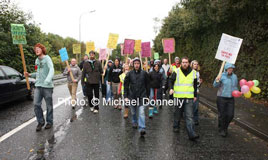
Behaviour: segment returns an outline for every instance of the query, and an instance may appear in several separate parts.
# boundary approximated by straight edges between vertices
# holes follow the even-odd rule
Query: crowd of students
[[[145,116],[146,118],[145,108],[148,107],[148,117],[152,119],[160,110],[164,106],[160,105],[144,105],[141,99],[148,98],[151,100],[176,99],[183,101],[182,105],[169,106],[174,108],[174,113],[173,132],[179,132],[180,128],[181,119],[185,118],[186,128],[190,140],[195,140],[200,137],[195,131],[195,125],[199,125],[199,117],[198,113],[199,103],[199,89],[203,81],[199,73],[200,67],[197,60],[190,61],[188,57],[175,57],[173,64],[169,65],[167,59],[161,60],[152,60],[142,63],[139,58],[123,60],[122,62],[118,57],[113,61],[110,59],[104,69],[101,62],[95,58],[95,51],[90,51],[89,55],[85,55],[83,60],[78,67],[76,59],[71,59],[70,68],[67,67],[62,74],[67,75],[67,84],[71,97],[71,106],[75,109],[77,103],[76,92],[80,79],[84,96],[91,111],[96,114],[99,112],[99,105],[91,102],[93,98],[100,99],[100,87],[102,97],[107,101],[117,100],[122,99],[126,102],[133,100],[141,101],[136,105],[113,105],[114,109],[123,110],[125,119],[129,118],[129,110],[130,108],[133,128],[137,128],[143,137],[146,133],[146,129]],[[25,76],[36,77],[34,104],[34,108],[38,123],[36,131],[40,131],[45,124],[41,103],[43,98],[45,99],[47,108],[46,129],[50,129],[53,125],[53,105],[52,101],[53,85],[52,78],[54,74],[53,64],[50,58],[46,53],[45,45],[37,44],[34,48],[35,52],[38,57],[35,63],[37,67],[36,73],[30,74],[25,71]],[[219,114],[219,132],[221,136],[226,137],[228,127],[234,115],[234,99],[232,96],[232,91],[237,89],[237,76],[233,73],[234,65],[228,64],[225,65],[225,72],[220,76],[215,79],[214,86],[219,88],[217,96],[217,103]],[[74,80],[70,77],[70,72],[72,72]]]

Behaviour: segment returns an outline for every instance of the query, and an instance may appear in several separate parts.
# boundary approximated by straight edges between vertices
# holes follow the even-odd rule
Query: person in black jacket
[[[121,65],[120,64],[120,59],[118,58],[116,58],[113,65],[109,71],[108,79],[108,83],[112,86],[112,91],[114,98],[114,100],[118,100],[119,98],[118,92],[119,88],[120,80],[119,76],[123,73],[123,69]],[[123,108],[120,106],[116,106],[115,104],[114,108],[117,109],[121,110]]]
[[[149,97],[149,88],[150,90],[149,83],[149,78],[147,72],[143,71],[141,68],[141,64],[140,59],[136,58],[133,61],[133,63],[134,69],[127,73],[124,83],[124,95],[126,103],[136,101],[136,106],[132,103],[130,103],[131,112],[132,116],[132,120],[133,128],[137,128],[138,125],[139,127],[139,131],[141,136],[143,136],[146,134],[145,129],[145,114],[144,110],[145,108],[145,104],[143,104],[145,98]],[[137,118],[137,107],[139,111],[139,117],[137,121]]]
[[[151,72],[149,72],[150,90],[150,100],[162,100],[162,88],[166,87],[165,86],[165,79],[160,71],[160,65],[159,63],[155,63]],[[155,106],[150,106],[149,109],[149,118],[152,118],[153,116],[153,114],[157,114],[158,112],[156,104]],[[159,105],[161,105],[160,103]]]

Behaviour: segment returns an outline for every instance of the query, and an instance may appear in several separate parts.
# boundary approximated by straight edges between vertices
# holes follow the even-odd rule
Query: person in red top
[[[175,57],[175,63],[172,64],[167,73],[168,77],[169,76],[176,70],[174,69],[178,69],[180,66],[180,58],[179,57]]]

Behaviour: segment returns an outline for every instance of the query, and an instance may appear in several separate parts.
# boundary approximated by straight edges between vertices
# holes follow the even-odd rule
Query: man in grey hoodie
[[[73,109],[75,108],[77,102],[76,101],[76,95],[78,84],[79,80],[80,81],[82,74],[80,68],[78,67],[76,59],[72,58],[74,59],[71,59],[71,61],[70,68],[66,67],[63,73],[63,75],[67,75],[68,87],[70,94],[72,98],[71,100],[71,104]],[[71,79],[70,73],[71,71],[74,78],[74,80]]]

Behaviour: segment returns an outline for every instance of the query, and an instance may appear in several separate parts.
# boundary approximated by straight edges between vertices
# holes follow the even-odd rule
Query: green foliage
[[[34,70],[35,59],[37,58],[33,50],[34,45],[37,43],[41,43],[45,45],[48,54],[52,59],[57,74],[64,69],[64,65],[61,61],[59,55],[59,51],[62,47],[66,47],[68,54],[69,58],[76,58],[73,53],[72,46],[73,43],[77,43],[80,42],[70,37],[64,38],[55,34],[50,33],[46,34],[42,32],[39,26],[32,21],[32,15],[29,13],[25,13],[21,10],[15,5],[8,0],[4,0],[0,2],[0,65],[6,65],[12,67],[21,72],[23,72],[22,62],[21,60],[20,51],[18,45],[13,45],[12,40],[10,29],[11,29],[10,24],[13,23],[24,24],[26,30],[26,34],[27,44],[23,46],[27,68],[27,72],[33,72]],[[85,51],[85,45],[86,44],[82,43],[82,53],[86,52]]]
[[[176,52],[173,56],[188,56],[189,58],[198,60],[201,66],[201,74],[203,79],[208,83],[212,83],[218,73],[221,63],[221,61],[214,59],[222,33],[228,34],[244,39],[237,59],[235,72],[241,80],[243,78],[250,80],[257,79],[261,82],[259,86],[262,90],[261,94],[253,96],[262,99],[267,99],[268,93],[268,69],[267,71],[268,60],[268,0],[263,0],[256,1],[250,0],[226,0],[222,1],[200,0],[184,0],[179,4],[175,5],[167,17],[163,20],[163,24],[159,34],[154,38],[154,50],[162,55],[167,56],[163,54],[162,41],[161,43],[162,38],[174,37],[176,41]]]

